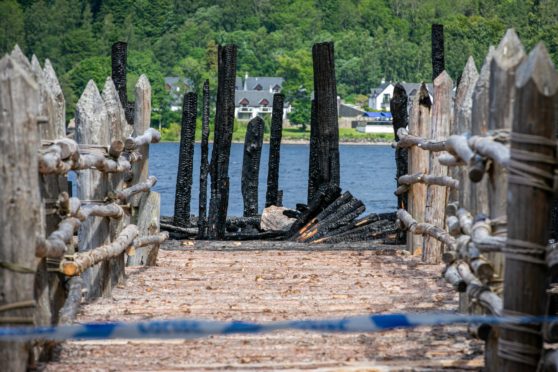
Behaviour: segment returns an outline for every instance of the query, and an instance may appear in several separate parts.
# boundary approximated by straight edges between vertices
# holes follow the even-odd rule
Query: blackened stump
[[[339,155],[339,139],[336,84],[334,58],[334,46],[332,42],[314,44],[313,49],[314,88],[315,96],[315,122],[311,124],[314,125],[315,132],[313,137],[318,140],[311,144],[316,147],[310,152],[316,151],[316,169],[310,169],[310,175],[312,187],[316,190],[324,185],[330,184],[338,187],[340,182]]]
[[[214,142],[210,167],[211,179],[211,197],[208,220],[208,239],[219,239],[224,237],[229,191],[229,182],[228,171],[234,121],[236,65],[237,49],[236,45],[226,45],[218,48],[218,80],[217,101]]]
[[[256,117],[249,122],[246,133],[244,149],[241,188],[244,204],[244,217],[256,216],[258,213],[258,190],[259,172],[264,130],[264,122],[260,117]]]
[[[190,210],[191,192],[193,177],[193,160],[194,152],[195,130],[197,114],[197,97],[195,93],[189,92],[184,95],[181,136],[179,155],[179,160],[176,189],[174,223],[176,226],[187,227],[190,222]]]
[[[273,106],[271,127],[270,140],[269,161],[266,198],[266,207],[273,205],[278,206],[282,206],[282,191],[279,191],[279,177],[280,155],[280,151],[282,132],[284,98],[284,94],[276,93],[273,98]]]
[[[120,99],[121,104],[125,111],[126,120],[128,124],[133,125],[134,110],[132,105],[128,102],[126,86],[127,84],[126,76],[127,70],[127,42],[117,42],[112,45],[111,54],[111,58],[112,70],[111,77],[114,83]]]
[[[431,32],[432,52],[432,82],[438,77],[441,72],[445,70],[444,43],[444,34],[443,25],[439,24],[432,24]]]
[[[406,92],[404,88],[401,84],[397,83],[394,89],[393,97],[390,101],[390,110],[392,114],[395,139],[395,141],[400,141],[397,132],[400,128],[406,128],[408,124],[408,117],[407,104],[408,100]],[[408,174],[408,148],[397,148],[395,152],[396,168],[396,179],[404,175]],[[407,194],[398,196],[398,209],[407,208]]]
[[[317,135],[317,129],[315,100],[312,100],[311,105],[310,135],[309,148],[309,167],[308,184],[308,188],[307,203],[309,204],[314,197],[317,189],[318,178],[316,174],[318,167],[318,161],[319,139]]]
[[[206,80],[203,87],[203,101],[202,124],[201,154],[200,175],[199,204],[198,233],[198,238],[203,239],[206,237],[207,233],[207,212],[206,214],[207,206],[207,181],[209,168],[208,157],[209,122],[209,117],[210,113],[209,108],[209,81]]]

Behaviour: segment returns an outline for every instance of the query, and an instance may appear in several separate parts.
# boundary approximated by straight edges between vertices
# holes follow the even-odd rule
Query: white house
[[[379,111],[390,111],[390,101],[393,95],[394,88],[394,84],[383,81],[381,85],[375,89],[371,89],[371,93],[368,100],[368,105],[371,109]],[[411,103],[414,96],[418,91],[420,87],[421,83],[401,83],[405,89],[408,99],[409,104]],[[427,89],[428,89],[431,101],[433,101],[433,88],[432,84],[427,84]]]
[[[235,117],[239,120],[250,120],[257,116],[264,117],[272,114],[273,94],[281,92],[284,79],[277,77],[248,77],[247,74],[243,80],[237,77],[235,84]],[[289,104],[285,102],[283,112],[283,120],[292,109]]]
[[[164,80],[165,86],[165,90],[171,95],[170,110],[173,111],[180,111],[182,108],[183,97],[186,92],[192,89],[193,85],[192,81],[186,78],[174,77],[165,77]]]

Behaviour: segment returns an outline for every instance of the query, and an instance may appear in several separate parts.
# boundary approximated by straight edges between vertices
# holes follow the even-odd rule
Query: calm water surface
[[[365,204],[367,213],[395,211],[396,206],[396,198],[393,193],[395,189],[395,168],[394,151],[390,146],[370,145],[340,145],[341,186],[344,191],[348,190]],[[284,144],[281,148],[281,156],[279,182],[279,188],[283,190],[283,205],[294,209],[295,203],[306,203],[307,189],[309,148],[307,144]],[[173,216],[179,143],[159,143],[150,146],[149,173],[157,177],[158,181],[154,190],[161,193],[161,215]],[[230,189],[228,215],[241,216],[243,212],[243,203],[241,191],[241,177],[243,144],[232,144],[229,173]],[[191,213],[198,215],[199,189],[200,144],[195,144],[194,181],[192,189]],[[259,206],[261,211],[265,202],[269,146],[264,143],[260,171],[259,196]],[[211,157],[211,143],[209,152]]]

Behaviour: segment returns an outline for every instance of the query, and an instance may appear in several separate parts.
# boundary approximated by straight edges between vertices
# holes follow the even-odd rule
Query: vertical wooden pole
[[[236,72],[237,50],[236,45],[227,45],[218,48],[218,83],[217,104],[214,142],[210,167],[211,175],[211,197],[208,220],[208,238],[213,239],[219,239],[224,237],[228,204],[229,190],[229,180],[228,173],[230,152],[234,122],[234,105]]]
[[[443,71],[434,81],[434,103],[432,109],[432,118],[430,138],[434,140],[441,140],[445,139],[449,136],[452,119],[452,94],[453,82],[447,72]],[[448,191],[446,187],[432,185],[428,185],[427,190],[425,217],[425,222],[441,227],[445,226],[445,209],[448,198]],[[424,243],[422,259],[426,262],[431,263],[440,263],[443,250],[443,244],[439,241],[427,235],[424,239]],[[439,164],[437,159],[441,153],[432,152],[430,155],[430,163],[429,174],[437,176],[448,176],[448,168]]]
[[[31,64],[33,76],[39,87],[41,102],[39,106],[40,115],[47,118],[47,122],[39,126],[41,140],[56,140],[65,136],[65,114],[64,99],[55,73],[51,66],[49,70],[43,70],[37,58],[33,55]],[[35,293],[36,305],[35,320],[37,325],[50,325],[56,323],[59,309],[63,306],[65,298],[64,293],[65,289],[60,275],[48,272],[46,259],[41,259],[37,269],[35,280]],[[53,200],[57,200],[60,192],[67,191],[68,187],[67,177],[63,175],[39,175],[43,210],[41,214],[43,221],[41,235],[46,237],[56,229],[61,219],[57,213],[43,213],[47,210],[51,211],[54,206]],[[38,359],[40,353],[50,354],[52,346],[48,343],[39,343],[34,349],[33,359]]]
[[[115,141],[124,141],[132,132],[132,126],[128,125],[125,116],[125,111],[121,104],[120,99],[112,78],[108,77],[105,82],[101,95],[104,103],[108,118],[110,142],[111,144]],[[110,285],[112,287],[125,282],[125,253],[120,254],[109,261],[110,273],[111,280]],[[120,233],[124,227],[130,223],[130,215],[127,208],[124,214],[120,219],[112,219],[109,221],[110,227],[110,241],[114,241]],[[125,187],[125,174],[114,173],[108,176],[111,190],[119,190]]]
[[[549,234],[549,220],[554,192],[554,173],[556,166],[556,146],[555,135],[557,94],[558,90],[558,75],[546,49],[542,44],[538,44],[516,71],[516,96],[513,120],[513,130],[511,138],[511,158],[509,168],[508,191],[510,203],[507,210],[508,226],[508,236],[505,251],[506,258],[504,280],[504,313],[512,315],[529,315],[542,316],[544,312],[547,268],[545,258]],[[499,341],[499,355],[503,360],[502,370],[511,371],[535,370],[542,354],[543,341],[540,332],[540,325],[516,325],[512,327],[502,326],[502,332]]]
[[[203,88],[203,99],[202,126],[201,151],[200,178],[199,199],[198,233],[198,239],[205,239],[207,235],[207,187],[208,169],[209,171],[208,154],[209,126],[210,115],[209,102],[210,98],[209,93],[209,80],[205,80]]]
[[[472,135],[486,135],[488,130],[489,106],[490,65],[494,54],[494,47],[490,46],[488,53],[486,57],[473,92],[471,121]],[[473,217],[480,213],[488,216],[488,205],[487,182],[487,178],[477,179],[471,178],[471,173],[469,173],[470,179],[470,204],[464,204],[463,207],[470,211]],[[481,166],[485,166],[484,161],[479,156],[473,160]]]
[[[20,324],[33,325],[33,311],[36,238],[40,224],[40,204],[37,151],[39,144],[39,132],[36,119],[40,102],[39,88],[29,71],[9,56],[4,56],[0,61],[0,138],[0,186],[0,277],[0,306],[19,303],[21,307],[2,312],[2,317],[15,317],[23,319]],[[26,371],[30,344],[22,342],[0,342],[0,360],[5,371]],[[13,327],[17,324],[5,324]]]
[[[160,195],[152,190],[135,196],[131,199],[132,213],[131,222],[137,225],[140,236],[153,235],[159,231],[159,223]],[[135,87],[134,118],[134,136],[143,134],[150,127],[151,111],[151,86],[149,80],[145,75],[141,75]],[[127,266],[155,264],[158,249],[158,245],[154,244],[136,249],[134,256],[128,256],[127,261]],[[142,160],[134,164],[133,169],[133,178],[131,184],[135,184],[145,181],[148,176],[149,144],[144,144],[138,150],[142,156]]]
[[[256,216],[258,213],[258,194],[259,172],[262,146],[263,142],[264,128],[264,122],[260,117],[256,117],[249,122],[245,137],[243,161],[241,190],[244,202],[244,211],[243,215],[246,217]]]
[[[454,124],[450,134],[470,135],[471,131],[472,97],[475,85],[479,76],[473,57],[470,56],[465,66],[456,92],[454,112]],[[449,201],[458,201],[461,208],[470,204],[470,182],[466,170],[462,167],[453,167],[450,171],[452,178],[457,179],[460,186],[459,190],[450,190]]]
[[[127,80],[126,76],[127,70],[127,43],[118,41],[120,42],[113,43],[111,51],[112,72],[111,76],[116,88],[117,89],[121,104],[125,111],[125,115],[126,119],[130,125],[134,125],[134,106],[128,102],[127,93]]]
[[[320,142],[318,135],[316,116],[316,107],[314,98],[311,102],[310,136],[309,145],[309,162],[308,183],[308,187],[307,204],[311,204],[310,203],[318,189],[317,183],[319,182],[318,176],[316,173],[318,170],[318,157]]]
[[[515,73],[517,68],[526,56],[522,45],[517,35],[513,29],[509,29],[495,51],[491,64],[489,92],[489,111],[488,130],[493,132],[503,130],[508,132],[512,129],[515,101]],[[493,223],[493,236],[506,236],[507,225],[505,221],[507,208],[507,170],[494,162],[487,170],[489,217]],[[495,282],[500,283],[503,272],[504,256],[500,253],[491,253],[488,257],[495,269]]]
[[[283,120],[284,95],[280,93],[276,93],[273,97],[273,104],[271,128],[270,138],[269,153],[268,175],[267,180],[266,201],[265,206],[282,206],[282,190],[279,190],[280,151],[282,134]]]
[[[193,180],[193,170],[194,150],[195,134],[197,114],[197,95],[192,92],[184,94],[183,103],[182,124],[181,131],[179,157],[175,198],[174,224],[178,226],[185,227],[189,226],[190,222],[190,211],[191,191]]]
[[[407,103],[408,101],[407,94],[404,88],[401,84],[397,83],[394,88],[393,96],[390,102],[390,110],[393,120],[393,126],[395,141],[400,141],[397,132],[400,128],[406,128],[408,124],[408,118]],[[408,174],[408,152],[406,148],[397,148],[395,152],[396,168],[396,181],[402,176]],[[398,195],[397,209],[407,209],[408,204],[407,201],[407,195],[406,193],[402,195]]]
[[[104,102],[95,83],[90,79],[76,106],[75,120],[76,124],[76,139],[79,144],[110,146],[110,140],[108,116]],[[110,239],[109,219],[101,217],[91,217],[81,223],[78,233],[78,251],[87,251],[108,243]],[[78,197],[82,200],[93,202],[102,202],[106,196],[108,191],[108,175],[95,170],[80,170],[78,174]],[[93,298],[110,294],[109,262],[103,262],[88,269],[82,275],[87,292],[87,298]]]
[[[407,94],[404,88],[401,84],[397,83],[394,88],[393,96],[390,102],[390,111],[392,114],[393,122],[393,126],[395,141],[399,141],[399,138],[397,134],[398,129],[407,127],[408,123],[408,101]],[[396,148],[395,152],[396,172],[396,185],[399,186],[399,177],[408,174],[408,148]],[[408,209],[408,193],[398,195],[397,209]],[[402,231],[397,234],[397,240],[399,244],[406,244],[406,232]]]
[[[337,105],[337,98],[334,55],[334,46],[333,42],[315,43],[312,50],[313,56],[315,104],[316,129],[315,135],[319,140],[317,158],[317,169],[311,170],[312,182],[316,190],[323,186],[330,185],[339,187],[340,182],[339,147],[339,135]]]
[[[434,81],[445,69],[444,39],[444,30],[443,25],[439,24],[432,24],[431,29],[431,38],[432,48],[431,52],[432,58],[432,80]]]
[[[431,108],[432,104],[429,93],[424,83],[422,83],[412,102],[409,124],[409,134],[425,138],[429,138],[431,129]],[[419,223],[424,221],[426,206],[426,195],[427,185],[420,183],[412,184],[408,197],[408,211],[415,219]],[[409,150],[408,154],[409,174],[424,173],[428,173],[429,167],[429,153],[413,145]],[[413,254],[419,250],[422,255],[423,243],[423,237],[409,232],[407,234],[407,246],[409,251]]]

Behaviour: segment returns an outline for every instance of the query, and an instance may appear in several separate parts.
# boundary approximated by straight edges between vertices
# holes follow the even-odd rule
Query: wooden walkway
[[[441,265],[424,265],[420,260],[392,247],[371,251],[318,251],[238,250],[240,242],[225,242],[220,246],[227,250],[194,249],[207,243],[166,242],[166,250],[161,250],[157,267],[126,267],[127,281],[125,288],[115,287],[111,298],[103,298],[82,307],[78,322],[177,318],[181,317],[231,320],[264,321],[339,316],[386,312],[419,312],[456,310],[458,296],[440,277]],[[133,340],[67,342],[62,345],[57,359],[46,366],[47,371],[94,370],[98,371],[127,370],[291,370],[374,371],[410,369],[427,370],[479,370],[482,366],[482,343],[469,337],[463,325],[393,331],[381,334],[324,334],[288,331],[259,335],[235,335],[183,341]]]

